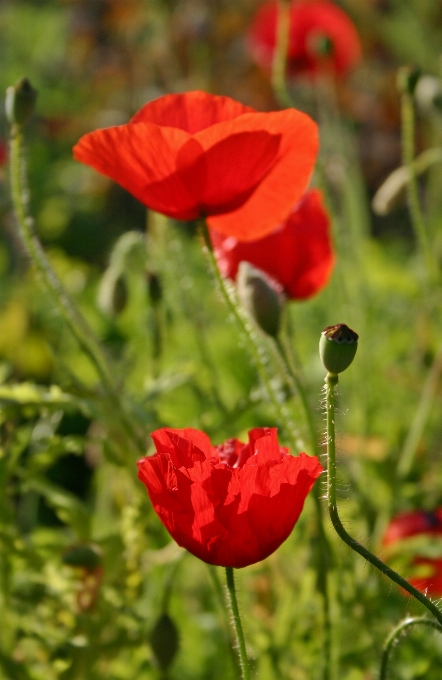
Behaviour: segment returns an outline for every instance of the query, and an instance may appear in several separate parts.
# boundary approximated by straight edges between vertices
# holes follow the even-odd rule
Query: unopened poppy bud
[[[400,68],[397,74],[397,85],[398,89],[401,93],[406,94],[413,96],[420,76],[420,71],[419,69],[406,66]]]
[[[72,567],[80,567],[85,569],[88,571],[93,571],[102,564],[102,556],[101,551],[98,546],[85,544],[83,545],[76,545],[68,548],[65,552],[62,559],[63,563]]]
[[[273,337],[277,336],[279,332],[283,298],[281,287],[272,279],[259,269],[254,267],[249,263],[245,261],[239,263],[237,279],[237,284],[238,296],[242,304],[247,311],[254,319],[260,328],[267,334]]]
[[[323,364],[327,371],[332,374],[338,374],[346,370],[352,362],[356,353],[358,344],[358,335],[345,324],[337,324],[332,326],[327,327],[322,331],[319,346],[320,357]]]
[[[22,78],[13,86],[8,87],[6,91],[5,108],[6,118],[11,125],[16,125],[20,126],[24,125],[33,113],[37,96],[37,90],[33,88],[30,82],[27,78]]]
[[[152,272],[147,272],[147,281],[149,298],[153,306],[157,305],[161,302],[162,298],[162,286],[161,281],[158,275]]]
[[[177,628],[170,616],[166,613],[163,613],[156,622],[150,637],[150,642],[154,656],[159,666],[164,673],[172,663],[175,657],[179,647],[179,637]]]

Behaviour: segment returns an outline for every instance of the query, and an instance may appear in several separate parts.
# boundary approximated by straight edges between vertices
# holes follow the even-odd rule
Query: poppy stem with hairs
[[[238,648],[238,652],[240,663],[242,676],[242,680],[250,680],[250,673],[246,650],[244,635],[240,618],[234,579],[234,572],[232,567],[226,567],[227,598],[232,620],[233,627],[235,632]]]
[[[399,637],[403,636],[405,630],[410,627],[418,625],[422,625],[430,627],[442,633],[442,627],[433,620],[425,617],[415,617],[411,618],[407,618],[399,623],[390,633],[384,645],[383,656],[382,656],[379,680],[387,680],[387,668],[390,654],[393,648],[398,641]]]
[[[323,643],[324,657],[323,680],[329,680],[331,673],[331,665],[332,647],[331,632],[332,628],[330,606],[330,595],[328,581],[328,575],[331,570],[331,548],[324,528],[323,513],[320,497],[319,487],[315,485],[313,492],[317,518],[318,536],[318,588],[323,596],[324,616],[324,639]],[[281,337],[277,336],[274,341],[281,360],[299,395],[304,411],[309,430],[310,442],[314,455],[319,456],[319,450],[316,429],[312,412],[303,381],[287,352]]]
[[[407,189],[411,220],[420,252],[425,264],[425,275],[430,282],[438,276],[437,266],[431,246],[426,223],[422,211],[419,195],[419,188],[415,160],[415,116],[413,96],[413,92],[417,79],[414,83],[413,73],[409,71],[408,67],[403,67],[398,74],[398,86],[401,91],[401,127],[402,157],[403,165],[409,169],[409,180],[407,184]]]
[[[327,436],[327,490],[329,514],[333,525],[340,538],[353,550],[359,554],[379,570],[386,576],[405,590],[428,609],[442,626],[442,611],[427,597],[357,541],[351,537],[343,526],[338,511],[336,489],[336,460],[335,437],[335,389],[338,382],[338,375],[328,372],[325,379],[325,393]]]
[[[222,276],[219,270],[213,250],[213,247],[207,225],[204,219],[199,221],[202,235],[206,248],[211,270],[227,307],[240,328],[257,368],[266,393],[282,426],[294,449],[303,448],[303,443],[284,405],[280,400],[272,383],[262,356],[262,350],[248,321],[238,303],[231,285]]]
[[[83,316],[71,299],[49,262],[38,238],[34,231],[34,222],[29,213],[27,194],[25,169],[22,153],[23,134],[21,125],[13,125],[11,129],[10,154],[11,189],[13,205],[16,217],[19,235],[24,247],[44,286],[51,296],[58,311],[66,324],[76,338],[81,348],[91,361],[94,366],[101,381],[102,385],[112,407],[118,414],[121,424],[127,435],[134,445],[138,454],[144,451],[144,443],[138,436],[135,425],[128,413],[121,409],[121,398],[112,376],[112,372],[103,354],[96,338]]]

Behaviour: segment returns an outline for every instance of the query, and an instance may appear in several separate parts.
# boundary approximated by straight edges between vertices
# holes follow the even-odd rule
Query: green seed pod
[[[159,666],[164,673],[172,663],[178,651],[179,645],[179,638],[178,631],[172,619],[167,613],[163,613],[156,622],[150,636],[150,642],[154,656]]]
[[[80,567],[89,571],[93,571],[102,564],[102,556],[101,551],[98,546],[84,544],[82,545],[78,545],[72,546],[66,550],[63,556],[63,563],[72,567]]]
[[[320,357],[323,364],[327,371],[332,374],[337,374],[346,370],[352,362],[356,353],[358,344],[358,335],[345,324],[337,324],[328,327],[323,330],[321,334],[319,346]]]
[[[265,273],[251,265],[250,263],[244,261],[239,264],[237,279],[237,284],[238,296],[243,306],[264,332],[272,337],[277,337],[279,332],[283,300],[282,289],[269,277]]]
[[[16,125],[21,126],[25,124],[33,113],[37,96],[37,91],[32,86],[30,82],[27,78],[22,78],[13,86],[8,87],[6,91],[5,108],[6,118],[11,125]]]

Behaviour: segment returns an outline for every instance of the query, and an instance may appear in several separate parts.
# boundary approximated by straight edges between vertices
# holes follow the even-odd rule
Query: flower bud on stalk
[[[244,261],[239,264],[237,279],[237,284],[238,296],[243,306],[264,332],[272,337],[277,337],[279,332],[283,299],[282,288],[272,279],[258,268],[252,266],[249,262]]]
[[[335,375],[344,371],[350,366],[356,354],[358,343],[358,335],[345,324],[338,324],[326,327],[322,332],[320,338],[319,349],[321,360],[328,373]]]
[[[37,90],[33,88],[30,82],[27,78],[22,78],[13,86],[8,87],[6,91],[5,108],[6,118],[11,125],[23,126],[31,116],[34,110],[37,96]]]
[[[165,672],[172,663],[179,647],[179,637],[177,628],[170,616],[164,612],[157,620],[150,636],[150,642],[154,656],[161,670]]]

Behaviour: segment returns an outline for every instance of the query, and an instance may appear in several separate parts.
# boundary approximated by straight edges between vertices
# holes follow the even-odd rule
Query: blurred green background
[[[26,75],[39,92],[35,114],[25,130],[30,200],[38,234],[57,273],[103,344],[122,395],[150,452],[148,433],[161,426],[203,428],[217,443],[260,425],[278,425],[240,336],[213,287],[195,226],[172,223],[148,211],[118,185],[72,160],[72,147],[87,131],[126,122],[142,104],[165,93],[199,89],[229,96],[263,111],[279,108],[268,77],[248,55],[244,35],[260,3],[253,0],[61,0],[57,2],[5,0],[0,5],[0,92]],[[16,232],[8,184],[7,157],[0,170],[0,466],[1,580],[0,677],[10,680],[89,680],[220,679],[237,677],[227,618],[219,592],[222,569],[210,569],[172,544],[135,477],[137,455],[104,403],[94,369],[66,328],[29,266]],[[409,65],[438,80],[442,66],[442,5],[436,0],[349,0],[339,3],[356,24],[363,46],[363,61],[349,77],[334,84],[321,101],[308,82],[295,80],[288,85],[296,106],[310,113],[321,126],[321,154],[314,182],[323,189],[332,218],[337,263],[330,285],[311,301],[289,303],[290,340],[301,362],[320,440],[324,424],[320,404],[323,373],[316,351],[320,332],[330,323],[345,322],[360,334],[359,356],[340,384],[339,449],[342,514],[352,533],[381,554],[381,538],[390,517],[402,510],[434,508],[442,503],[440,351],[442,325],[440,280],[427,286],[405,199],[387,215],[375,215],[369,204],[380,185],[401,163],[401,112],[396,80],[398,67]],[[316,534],[313,505],[310,500],[293,534],[275,555],[238,573],[241,607],[255,677],[265,680],[316,680],[322,677],[322,606],[316,586]],[[401,616],[423,612],[344,547],[327,527],[334,554],[332,578],[334,674],[343,680],[375,679],[384,637]],[[415,631],[394,653],[391,678],[438,680],[442,646],[435,633]],[[435,164],[420,182],[421,199],[436,261],[441,264],[442,204],[440,164]],[[441,146],[442,113],[436,106],[417,106],[416,153]],[[164,625],[160,637],[172,659],[178,630],[179,652],[165,671],[151,633],[160,620]],[[297,397],[284,395],[302,431],[305,426]],[[433,378],[431,397],[420,420],[417,415],[429,376]],[[1,109],[0,144],[7,144],[9,129]],[[278,364],[265,338],[260,338],[271,368]],[[91,550],[86,559],[76,548]],[[159,284],[161,300],[151,291]],[[160,618],[167,611],[173,623]]]

